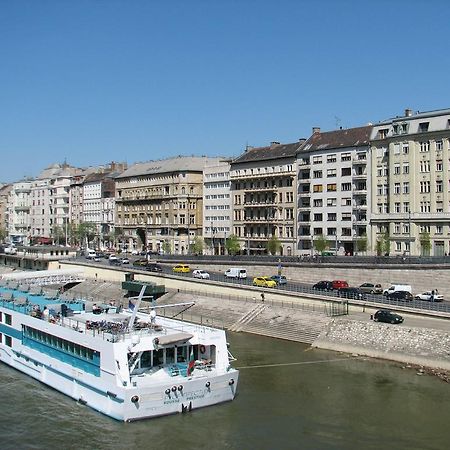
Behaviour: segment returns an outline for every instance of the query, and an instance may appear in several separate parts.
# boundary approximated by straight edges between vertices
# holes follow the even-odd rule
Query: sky
[[[266,146],[272,141],[291,143],[310,136],[312,127],[319,126],[323,131],[360,126],[403,114],[405,108],[421,111],[449,108],[450,44],[449,31],[450,3],[446,0],[310,0],[170,0],[75,0],[0,0],[0,182],[11,182],[35,176],[51,164],[65,162],[82,168],[115,161],[138,162],[183,155],[238,156],[248,146]]]

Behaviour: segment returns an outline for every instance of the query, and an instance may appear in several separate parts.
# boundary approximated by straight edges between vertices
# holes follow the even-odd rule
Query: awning
[[[176,334],[172,334],[158,337],[154,339],[154,343],[161,346],[166,345],[173,344],[181,342],[185,342],[193,337],[193,334],[185,333],[174,333]]]

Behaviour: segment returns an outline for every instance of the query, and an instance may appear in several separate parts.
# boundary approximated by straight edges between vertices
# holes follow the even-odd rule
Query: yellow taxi
[[[253,280],[253,284],[254,286],[267,287],[276,287],[277,283],[271,278],[267,276],[262,276],[264,277],[255,277]]]
[[[173,267],[173,272],[180,273],[186,273],[190,272],[190,266],[185,264],[179,264]]]

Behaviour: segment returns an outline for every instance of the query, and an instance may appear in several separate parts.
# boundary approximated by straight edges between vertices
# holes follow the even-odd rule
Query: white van
[[[95,259],[97,256],[96,251],[91,249],[87,249],[85,252],[85,257],[88,259]]]
[[[412,289],[411,285],[404,285],[398,284],[394,284],[389,287],[390,288],[384,289],[383,294],[386,295],[390,294],[397,291],[406,291],[410,293],[412,293]]]
[[[230,268],[226,270],[224,275],[228,278],[236,278],[245,279],[247,278],[247,274],[246,269],[240,268]]]

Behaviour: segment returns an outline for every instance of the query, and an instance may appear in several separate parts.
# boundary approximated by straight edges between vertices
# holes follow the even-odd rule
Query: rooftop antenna
[[[336,116],[334,116],[335,120],[336,129],[339,129],[340,127],[341,122],[342,122],[340,118]]]

